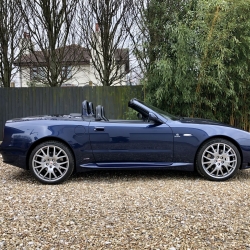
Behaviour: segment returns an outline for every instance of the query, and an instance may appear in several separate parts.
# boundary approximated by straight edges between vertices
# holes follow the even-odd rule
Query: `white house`
[[[94,67],[93,68],[92,60],[94,60],[94,54],[87,49],[78,45],[72,44],[62,49],[64,50],[62,58],[63,66],[61,74],[63,74],[66,79],[62,86],[72,86],[101,85],[100,80],[98,80],[98,75]],[[36,51],[32,53],[28,49],[14,64],[20,68],[20,87],[27,87],[31,86],[35,83],[36,85],[44,79],[45,79],[46,69],[47,65],[44,57],[42,51]],[[113,84],[117,86],[122,85],[126,85],[127,83],[126,75],[128,74],[129,70],[129,53],[128,49],[117,49],[114,55],[114,62],[120,65],[121,74],[125,76]],[[30,38],[28,33],[24,33],[24,41]],[[61,51],[61,48],[58,48],[57,51]]]

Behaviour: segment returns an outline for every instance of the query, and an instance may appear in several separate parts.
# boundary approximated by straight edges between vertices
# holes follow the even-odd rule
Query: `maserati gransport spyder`
[[[197,171],[201,176],[213,181],[224,181],[234,176],[239,169],[246,169],[250,167],[250,133],[215,121],[195,118],[184,118],[176,117],[134,98],[129,101],[128,106],[136,112],[137,120],[109,120],[105,115],[103,106],[99,105],[94,109],[94,104],[85,100],[82,104],[82,113],[74,113],[67,115],[53,115],[19,118],[6,121],[3,141],[0,147],[0,151],[4,162],[30,171],[37,180],[45,184],[58,184],[68,179],[73,172],[103,169],[107,170],[116,169],[172,169],[192,171]]]

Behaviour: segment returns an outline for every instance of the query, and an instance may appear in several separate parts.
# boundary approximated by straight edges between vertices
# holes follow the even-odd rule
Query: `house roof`
[[[67,65],[74,65],[72,64],[78,65],[89,64],[90,62],[91,57],[90,50],[86,48],[82,47],[78,45],[72,44],[73,45],[69,45],[64,48],[59,48],[55,50],[58,57],[58,61],[64,62],[66,66]],[[24,54],[18,59],[13,63],[16,65],[22,67],[29,66],[27,67],[38,66],[43,66],[47,65],[46,59],[48,51],[44,50],[45,51],[35,51],[32,53]],[[125,64],[125,71],[128,72],[129,70],[129,50],[127,49],[117,49],[115,52],[115,59],[117,63],[121,64]]]
[[[88,49],[82,47],[78,45],[73,44],[73,45],[66,46],[65,48],[59,48],[55,50],[59,61],[65,62],[65,64],[70,64],[74,63],[79,64],[88,64],[90,61],[90,55]],[[18,59],[14,62],[14,64],[22,67],[23,66],[43,66],[47,64],[46,59],[48,51],[46,50],[42,50],[44,51],[35,51],[31,53],[25,54],[24,54]]]

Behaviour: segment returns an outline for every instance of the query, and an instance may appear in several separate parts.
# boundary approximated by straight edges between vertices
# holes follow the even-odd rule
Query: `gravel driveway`
[[[172,249],[250,249],[250,170],[240,172],[236,177],[229,181],[221,183],[211,182],[200,178],[197,174],[188,172],[162,171],[113,171],[91,172],[75,175],[63,184],[55,186],[42,185],[35,181],[29,172],[2,163],[1,157],[0,159],[0,249]]]

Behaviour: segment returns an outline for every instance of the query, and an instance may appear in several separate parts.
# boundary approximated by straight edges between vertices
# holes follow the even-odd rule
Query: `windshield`
[[[169,114],[169,113],[158,108],[153,106],[150,104],[144,102],[140,100],[136,100],[139,102],[151,109],[164,117],[164,118],[174,120],[179,120],[179,118],[171,114]]]

